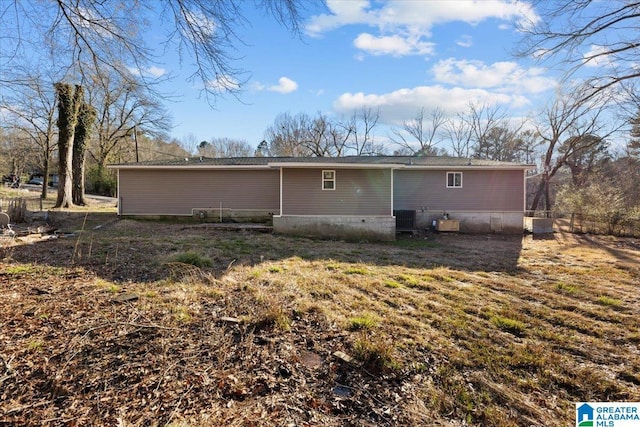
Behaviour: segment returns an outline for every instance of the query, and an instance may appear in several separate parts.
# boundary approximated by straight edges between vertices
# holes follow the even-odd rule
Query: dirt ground
[[[224,231],[211,224],[119,219],[112,213],[56,213],[30,226],[43,231],[3,241],[0,254],[0,425],[119,425],[124,426],[187,425],[300,426],[323,425],[565,425],[573,419],[573,401],[640,400],[640,330],[636,322],[640,313],[640,239],[558,233],[546,237],[423,233],[403,236],[393,244],[357,243],[283,237],[259,231]],[[183,254],[190,254],[199,266],[184,262]]]

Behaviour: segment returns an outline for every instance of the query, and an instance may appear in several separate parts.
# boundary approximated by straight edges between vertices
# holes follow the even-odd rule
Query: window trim
[[[451,171],[446,173],[446,188],[463,188],[463,172],[459,171]],[[456,184],[456,180],[455,176],[457,175],[461,176],[460,177],[460,185],[455,185]],[[453,185],[449,185],[449,176],[453,176]]]
[[[322,170],[322,190],[325,191],[335,191],[336,187],[336,171],[334,170]],[[327,173],[331,173],[332,177],[333,178],[326,178],[325,175]],[[327,189],[326,184],[330,182],[332,183],[332,188],[328,188]]]

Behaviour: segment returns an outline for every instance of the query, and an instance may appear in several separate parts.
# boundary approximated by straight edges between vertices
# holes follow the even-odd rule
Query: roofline
[[[315,162],[272,162],[268,163],[268,167],[275,168],[321,168],[344,169],[389,169],[404,168],[405,164],[393,163],[357,163]]]
[[[394,169],[417,170],[530,170],[535,169],[535,165],[520,165],[516,164],[494,165],[413,165],[394,163],[337,163],[331,162],[325,163],[319,162],[315,163],[297,162],[274,162],[261,165],[214,165],[192,164],[160,165],[139,164],[113,165],[107,165],[107,169],[125,169],[129,170],[142,169],[167,170],[256,170],[288,168],[310,168],[319,169],[323,168],[342,169]]]
[[[432,166],[426,165],[402,165],[402,169],[415,170],[527,170],[534,169],[536,166],[529,165],[509,164],[504,165],[436,165]]]
[[[107,165],[107,169],[164,169],[162,170],[171,169],[177,169],[182,170],[186,169],[201,170],[219,170],[223,169],[242,170],[269,169],[269,165],[214,165],[192,164],[161,165],[135,164],[128,164],[124,165],[116,164],[111,165]]]

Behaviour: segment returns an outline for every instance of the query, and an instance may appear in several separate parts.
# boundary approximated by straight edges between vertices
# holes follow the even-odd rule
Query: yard
[[[25,239],[0,248],[0,424],[41,425],[211,425],[264,426],[424,425],[565,426],[574,423],[576,401],[640,401],[640,243],[638,239],[556,233],[548,239],[491,235],[421,234],[391,243],[354,243],[285,237],[268,233],[221,230],[210,224],[119,219],[111,212],[57,213],[52,219],[60,232],[56,238]]]

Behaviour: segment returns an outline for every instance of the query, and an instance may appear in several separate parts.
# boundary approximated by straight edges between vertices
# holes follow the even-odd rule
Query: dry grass
[[[267,234],[221,232],[207,226],[122,220],[115,223],[105,216],[91,216],[82,228],[81,220],[67,225],[78,237],[15,247],[0,266],[0,308],[9,320],[0,332],[0,422],[71,420],[81,425],[92,421],[141,425],[147,420],[176,425],[486,425],[501,426],[532,425],[564,426],[574,423],[574,401],[640,401],[640,246],[636,240],[558,234],[549,240],[492,236],[432,235],[390,244],[362,244],[290,238]],[[211,261],[211,266],[176,263],[176,257],[189,252]],[[138,299],[114,305],[114,296],[133,293]],[[336,350],[355,358],[351,363],[335,356]]]

